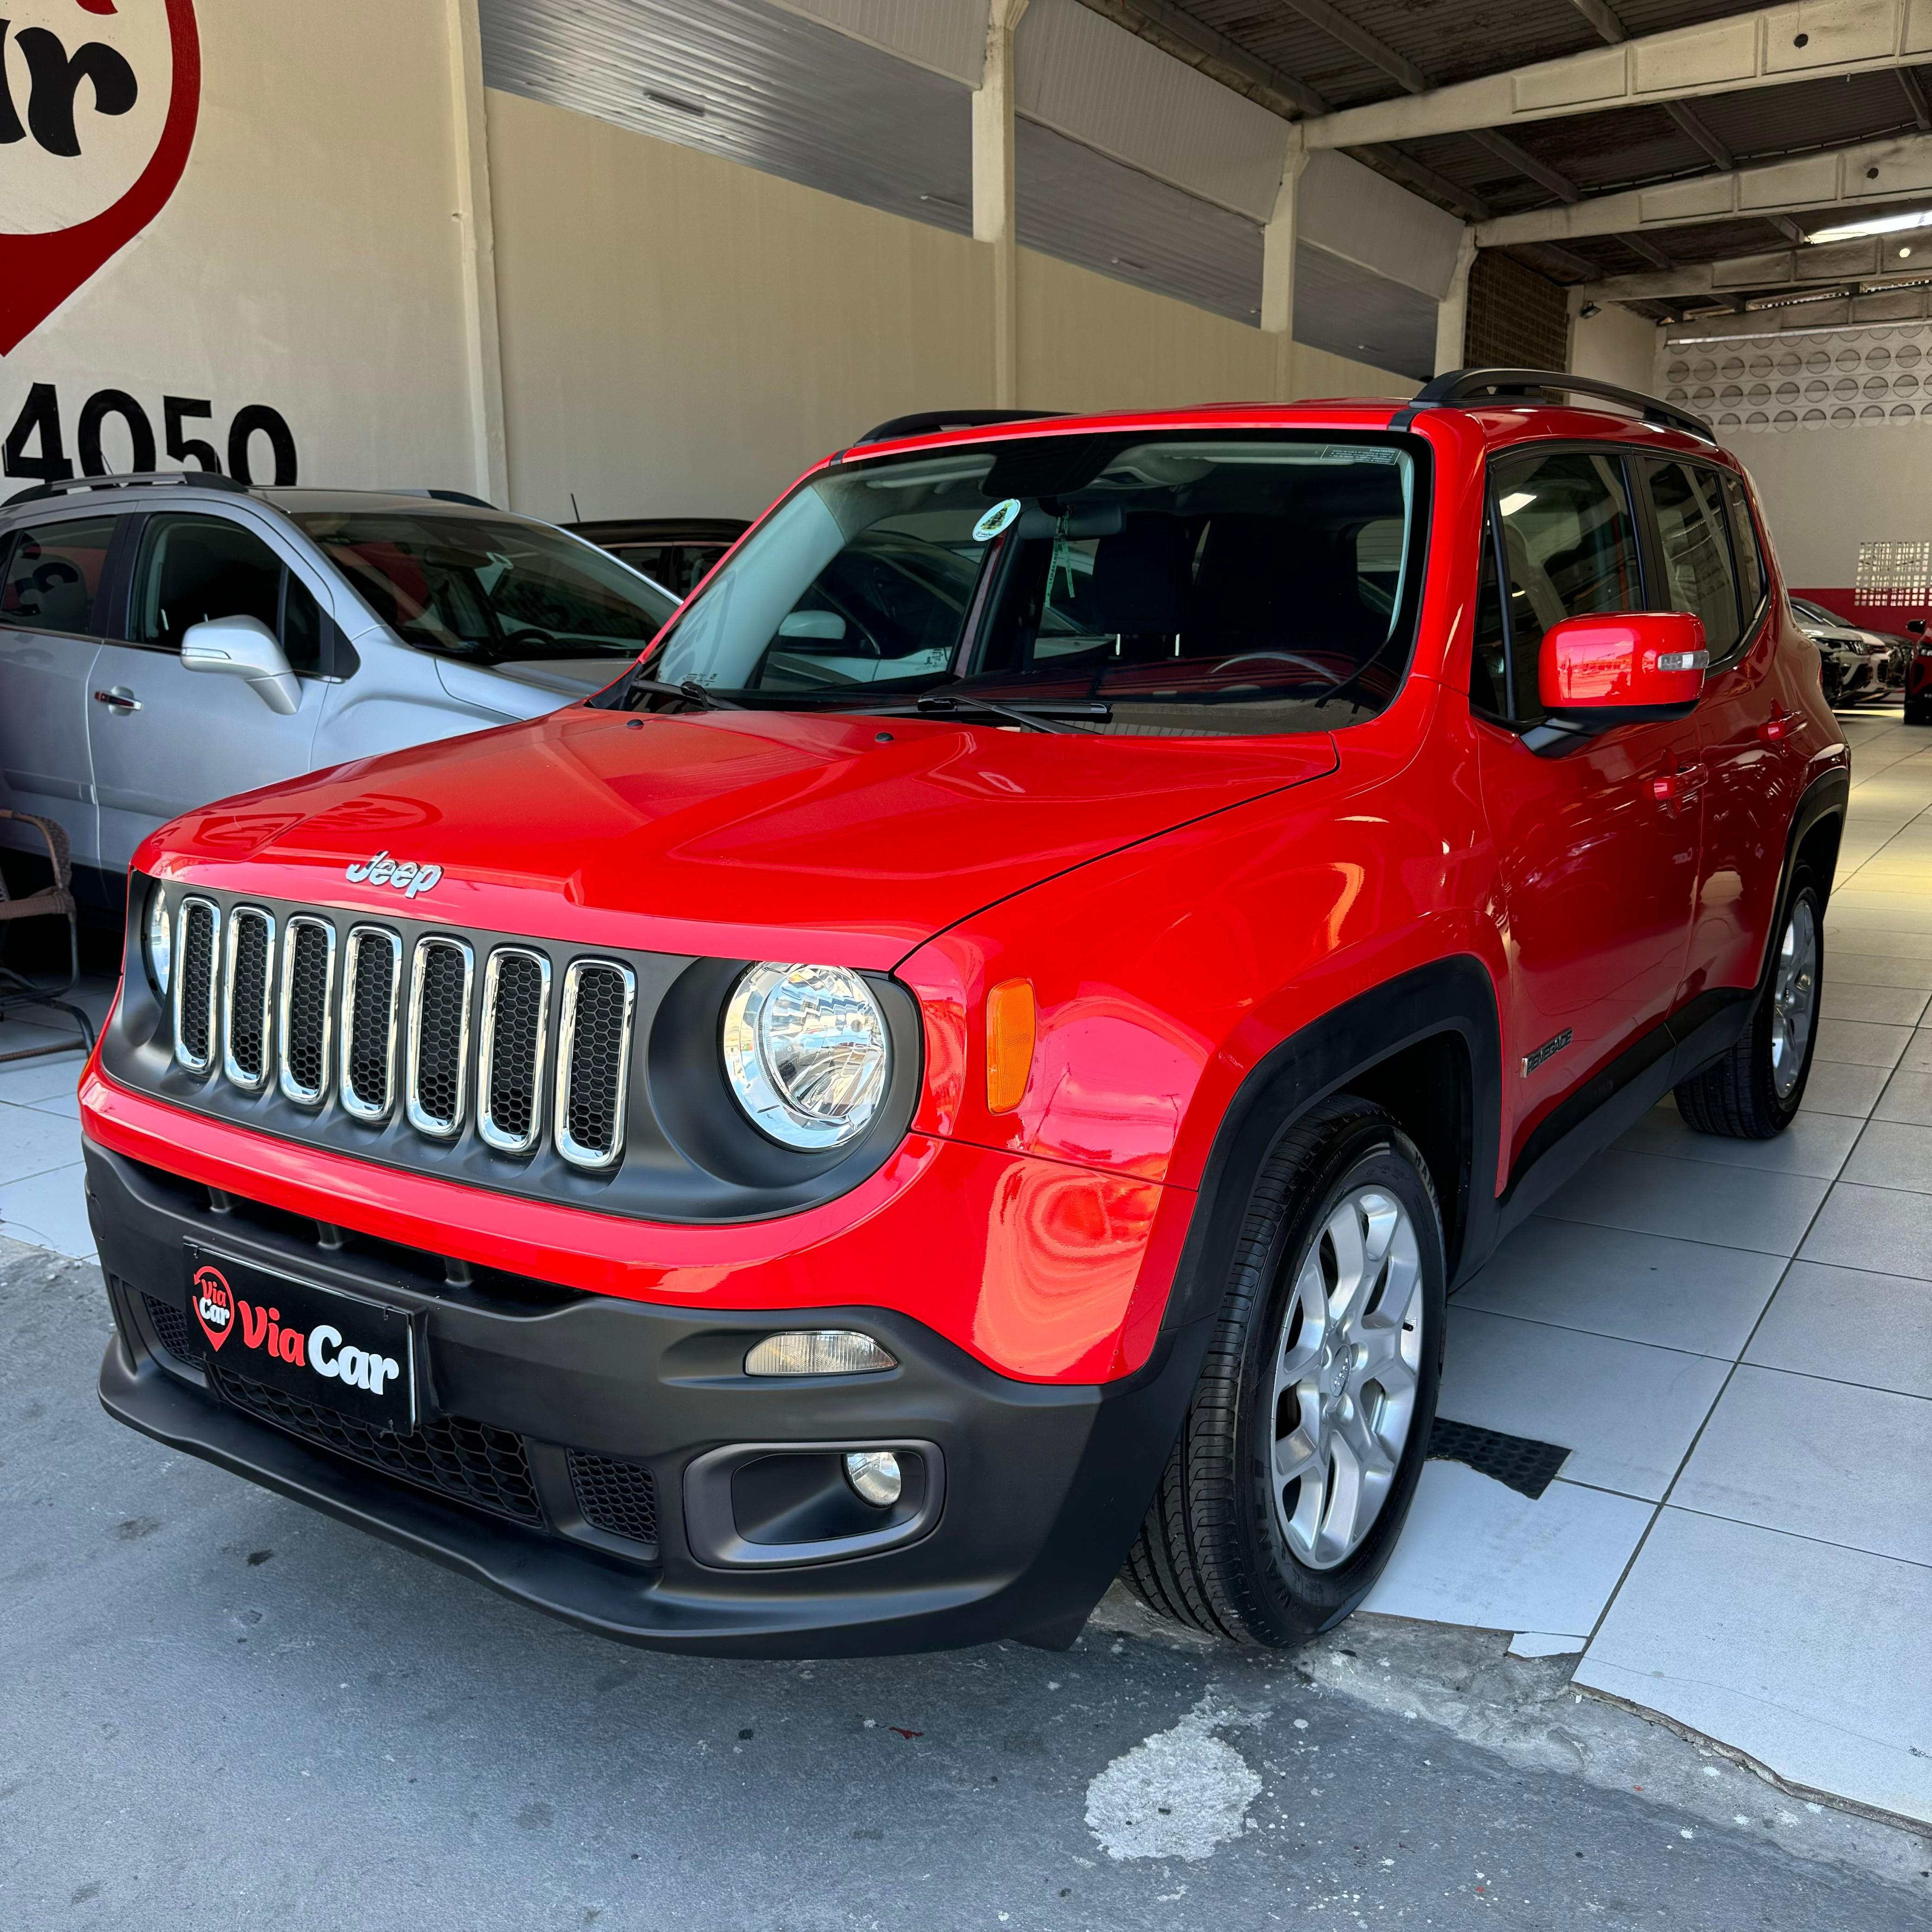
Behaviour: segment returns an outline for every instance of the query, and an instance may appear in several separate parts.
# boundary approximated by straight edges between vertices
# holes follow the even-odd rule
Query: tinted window
[[[20,629],[88,634],[93,627],[94,605],[113,535],[115,520],[106,518],[52,523],[19,531],[0,584],[0,624]]]
[[[1390,442],[1328,436],[1204,437],[1046,436],[901,459],[852,462],[817,476],[784,503],[682,613],[650,668],[662,680],[694,680],[774,708],[902,706],[939,688],[991,700],[1104,700],[1114,711],[1097,728],[1137,736],[1268,733],[1343,726],[1382,708],[1399,688],[1415,621],[1418,472],[1412,455]]]
[[[1538,693],[1539,647],[1548,628],[1568,617],[1640,609],[1643,603],[1639,547],[1621,462],[1596,454],[1567,452],[1507,460],[1495,465],[1493,488],[1500,515],[1507,580],[1510,716],[1522,723],[1535,723],[1544,715]]]
[[[1701,466],[1672,462],[1649,465],[1650,486],[1664,567],[1668,608],[1696,614],[1703,622],[1710,654],[1714,661],[1728,656],[1737,645],[1741,627],[1737,590],[1718,472]]]
[[[1747,492],[1742,480],[1726,472],[1721,479],[1730,514],[1734,554],[1736,560],[1743,607],[1747,619],[1756,612],[1766,592],[1766,573]]]
[[[1475,618],[1470,691],[1472,708],[1492,716],[1507,716],[1509,713],[1506,635],[1497,566],[1494,525],[1486,517],[1484,526],[1478,598]]]
[[[196,623],[240,615],[257,619],[280,638],[292,669],[311,673],[318,669],[321,639],[320,614],[313,599],[265,542],[250,531],[220,518],[184,515],[155,517],[145,532],[136,580],[134,632],[136,640],[178,650],[185,632]],[[285,584],[293,584],[295,623],[284,624]]]

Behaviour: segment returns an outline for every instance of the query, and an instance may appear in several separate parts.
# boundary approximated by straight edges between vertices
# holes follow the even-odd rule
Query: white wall
[[[1659,330],[1654,323],[1618,304],[1605,304],[1594,316],[1574,317],[1571,327],[1570,368],[1572,374],[1587,376],[1647,394],[1653,390]]]
[[[257,404],[279,410],[294,434],[304,483],[472,484],[455,224],[454,110],[445,8],[417,0],[334,0],[327,9],[244,0],[196,0],[204,79],[197,135],[178,188],[151,226],[0,362],[0,436],[14,422],[34,383],[54,386],[70,458],[86,400],[110,387],[134,396],[160,432],[166,396],[208,401],[214,413],[188,426],[223,452],[237,410]],[[52,25],[69,47],[125,34],[146,93],[159,100],[168,75],[145,45],[164,0],[122,0],[117,17],[83,14],[68,1],[19,0],[3,9],[16,26]],[[82,90],[80,173],[112,164],[112,128],[91,115]],[[132,446],[118,421],[110,420],[103,452],[114,468],[129,467]],[[28,224],[16,198],[0,200],[0,231]],[[26,143],[0,150],[0,184],[26,158]],[[267,443],[256,442],[257,480],[272,480]]]

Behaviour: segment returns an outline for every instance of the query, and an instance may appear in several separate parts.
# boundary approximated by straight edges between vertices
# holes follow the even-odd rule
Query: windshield
[[[297,512],[296,523],[329,556],[379,617],[410,645],[478,664],[604,657],[634,659],[678,607],[676,598],[594,547],[539,524],[422,512]]]
[[[1420,589],[1418,473],[1410,451],[1390,438],[1198,434],[1162,438],[1105,434],[1033,438],[892,461],[850,463],[817,476],[782,505],[682,615],[644,670],[662,684],[698,683],[728,701],[771,709],[910,710],[920,699],[1059,706],[1098,730],[1139,735],[1249,734],[1321,729],[1354,722],[1389,702],[1406,666]]]

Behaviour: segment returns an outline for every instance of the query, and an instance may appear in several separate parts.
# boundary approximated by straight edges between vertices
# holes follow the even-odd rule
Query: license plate
[[[413,1432],[417,1413],[413,1324],[404,1312],[268,1272],[189,1244],[185,1251],[190,1333],[206,1359],[222,1368],[389,1433]]]

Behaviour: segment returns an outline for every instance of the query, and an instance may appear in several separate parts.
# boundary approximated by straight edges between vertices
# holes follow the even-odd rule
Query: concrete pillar
[[[478,0],[444,0],[450,58],[454,147],[454,214],[458,226],[460,279],[469,388],[473,490],[496,506],[509,507],[504,386],[494,248],[494,224]]]
[[[1292,358],[1299,182],[1309,157],[1297,139],[1285,157],[1282,177],[1271,217],[1264,227],[1261,327],[1274,341],[1274,400],[1285,402],[1293,399]]]
[[[1438,304],[1434,372],[1439,375],[1463,367],[1469,279],[1477,250],[1474,227],[1466,226],[1459,248],[1456,266],[1449,290]]]
[[[983,78],[972,103],[974,236],[993,248],[994,406],[1020,407],[1014,137],[1014,32],[1029,0],[990,0]]]

